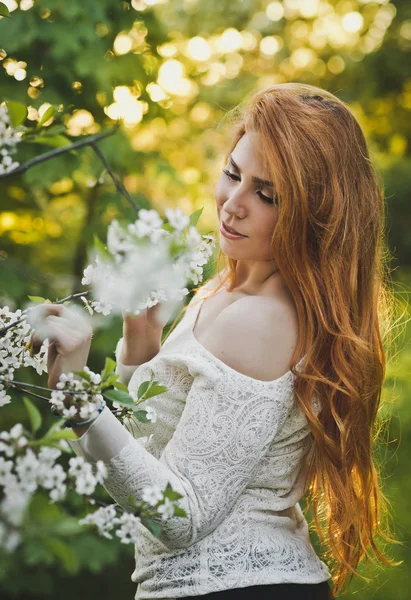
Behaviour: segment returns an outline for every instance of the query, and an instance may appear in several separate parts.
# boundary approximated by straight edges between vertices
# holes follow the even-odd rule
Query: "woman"
[[[220,256],[228,257],[226,269],[200,289],[187,307],[184,317],[161,346],[162,325],[156,318],[158,306],[135,319],[124,317],[123,336],[117,347],[118,372],[132,393],[152,374],[169,390],[148,402],[158,412],[157,424],[141,424],[132,437],[106,408],[93,422],[73,427],[79,438],[70,445],[89,461],[104,460],[108,468],[107,490],[120,505],[130,509],[129,496],[140,500],[143,487],[155,483],[165,487],[168,481],[183,497],[180,502],[188,517],[168,519],[157,539],[141,525],[141,543],[136,545],[136,569],[132,578],[139,583],[136,599],[206,598],[237,599],[254,592],[258,598],[330,599],[330,572],[310,543],[307,524],[298,503],[306,491],[312,503],[315,525],[332,567],[335,595],[371,548],[382,563],[393,564],[375,545],[376,533],[389,539],[380,526],[381,494],[372,455],[372,433],[384,380],[385,360],[378,310],[384,307],[389,294],[383,280],[382,248],[383,201],[361,129],[345,104],[332,94],[310,85],[278,84],[255,94],[240,112],[227,161],[217,183],[215,195],[220,235]],[[65,306],[50,306],[55,332],[49,358],[49,385],[54,387],[61,372],[83,368],[87,360],[92,332],[71,331],[65,327]]]

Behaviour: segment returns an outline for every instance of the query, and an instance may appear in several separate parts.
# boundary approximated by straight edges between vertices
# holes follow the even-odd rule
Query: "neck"
[[[252,295],[258,294],[265,286],[270,285],[273,280],[278,278],[279,270],[274,261],[264,261],[251,267],[246,264],[237,262],[235,284],[234,289],[241,292]]]

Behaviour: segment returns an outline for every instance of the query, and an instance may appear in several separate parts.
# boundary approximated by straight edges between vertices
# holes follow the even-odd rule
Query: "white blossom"
[[[91,464],[86,462],[82,457],[74,457],[69,459],[69,469],[68,474],[75,478],[75,486],[76,492],[80,494],[91,495],[94,491],[97,484],[98,483],[96,477],[94,477]]]
[[[169,224],[176,229],[180,231],[187,227],[190,221],[188,216],[184,215],[181,209],[173,209],[169,208],[165,210],[165,211]]]
[[[93,309],[90,302],[85,296],[81,296],[80,298],[84,303],[86,308],[90,315],[92,315],[94,314]],[[87,278],[83,278],[82,282],[84,285],[84,279],[88,279]]]
[[[97,482],[94,476],[90,473],[91,474],[85,474],[77,477],[75,487],[77,493],[83,495],[90,495],[94,493]]]
[[[64,499],[66,495],[67,487],[66,485],[59,485],[59,486],[52,489],[51,490],[49,494],[51,500],[54,502],[60,501]]]
[[[94,270],[92,265],[88,265],[85,269],[83,273],[83,278],[81,282],[83,285],[87,285],[91,283],[92,283],[93,272]]]
[[[16,465],[15,470],[20,480],[21,484],[27,492],[33,493],[37,488],[37,480],[39,463],[33,451],[29,448],[24,456],[18,457],[16,460]]]
[[[139,535],[139,525],[141,521],[139,517],[130,513],[124,512],[118,519],[118,524],[121,524],[120,528],[116,530],[116,536],[120,538],[121,542],[125,544],[132,543],[137,543]]]
[[[157,510],[162,516],[163,520],[165,520],[173,516],[174,514],[174,504],[170,500],[169,498],[165,498],[164,503],[159,506]]]
[[[113,505],[110,505],[106,507],[102,507],[98,509],[94,512],[89,514],[84,518],[79,520],[79,524],[85,525],[94,524],[98,529],[99,533],[103,536],[108,539],[112,539],[112,536],[109,532],[117,523],[116,511]]]
[[[80,409],[80,413],[79,413],[81,418],[86,420],[89,419],[96,417],[98,415],[97,408],[98,410],[98,405],[92,402],[82,405]]]
[[[97,483],[103,484],[104,480],[107,476],[107,468],[104,462],[100,460],[99,459],[96,463],[96,469],[95,478]]]
[[[47,489],[59,488],[66,480],[67,476],[61,464],[55,464],[51,469],[49,468],[44,474],[41,483],[44,488]]]
[[[4,457],[0,456],[0,485],[3,485],[3,483],[7,477],[11,472],[13,467],[13,462],[11,461],[6,461]]]
[[[15,449],[13,446],[5,443],[6,442],[0,441],[0,453],[4,453],[7,457],[13,457],[15,454]]]
[[[9,327],[2,336],[2,343],[0,349],[0,407],[10,403],[11,397],[6,393],[7,384],[13,381],[15,370],[21,367],[33,367],[39,375],[46,371],[47,343],[42,345],[38,354],[32,357],[30,354],[28,347],[31,335],[33,330],[20,309],[14,312],[10,310],[8,306],[0,308],[0,329]]]
[[[83,468],[86,463],[84,458],[83,457],[77,456],[78,457],[73,457],[69,459],[69,467],[68,474],[74,476],[83,471]]]
[[[3,523],[0,522],[0,548],[4,549],[8,553],[12,553],[17,547],[20,543],[22,538],[19,532],[11,530]]]
[[[94,301],[90,303],[95,312],[101,313],[105,316],[109,315],[113,307],[113,305],[106,302]]]
[[[155,423],[157,419],[157,414],[154,408],[153,408],[149,406],[145,407],[147,419],[153,423]]]
[[[72,405],[68,408],[63,408],[62,413],[61,413],[63,418],[67,420],[71,419],[77,415],[77,410],[76,406]]]
[[[62,453],[59,449],[45,446],[41,446],[38,457],[39,462],[46,465],[51,465],[60,457]]]
[[[160,215],[156,210],[152,209],[148,210],[143,208],[139,212],[139,220],[140,220],[150,226],[154,229],[159,228],[163,225],[163,221],[160,216]]]
[[[203,279],[203,267],[211,256],[214,239],[208,235],[203,238],[179,208],[175,209],[167,208],[166,213],[170,227],[163,228],[164,223],[157,211],[153,210],[140,209],[138,220],[123,227],[116,219],[109,225],[107,236],[107,254],[97,251],[93,262],[84,271],[83,284],[91,285],[94,299],[89,301],[83,297],[84,303],[92,310],[107,315],[113,312],[120,314],[124,312],[137,315],[147,308],[161,303],[160,318],[165,324],[170,317],[163,304],[168,304],[168,313],[173,313],[184,296],[188,294],[186,283],[189,278],[196,284]]]
[[[10,403],[11,401],[11,396],[7,395],[5,390],[0,384],[0,407]]]
[[[11,429],[9,433],[11,439],[17,440],[23,433],[23,427],[21,423],[16,423]]]
[[[21,139],[22,134],[11,127],[7,106],[4,102],[0,107],[0,175],[11,172],[18,167],[20,163],[12,159],[11,155],[15,153],[17,144]]]
[[[147,487],[143,489],[142,498],[143,501],[146,502],[152,506],[156,505],[159,502],[163,499],[163,492],[158,485],[154,484],[153,486]]]

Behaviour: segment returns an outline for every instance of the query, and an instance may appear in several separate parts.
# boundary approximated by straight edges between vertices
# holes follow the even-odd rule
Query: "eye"
[[[278,202],[277,196],[274,196],[274,198],[269,197],[265,195],[260,191],[256,191],[257,195],[261,198],[262,201],[268,204],[277,204]]]
[[[238,181],[240,181],[240,178],[236,175],[232,173],[226,169],[223,169],[223,173],[228,177],[233,180]]]
[[[268,204],[275,205],[273,204],[278,204],[278,199],[277,195],[274,195],[274,198],[272,198],[263,194],[259,189],[256,193],[260,198],[262,201]],[[232,180],[237,181],[241,181],[240,177],[235,174],[231,172],[227,169],[223,169],[223,173]]]

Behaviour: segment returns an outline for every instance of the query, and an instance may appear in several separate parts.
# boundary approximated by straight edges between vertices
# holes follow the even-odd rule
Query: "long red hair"
[[[299,339],[290,368],[297,376],[295,383],[296,398],[308,421],[314,440],[307,484],[308,497],[313,513],[315,529],[324,549],[324,556],[332,573],[335,595],[340,592],[346,579],[350,582],[362,558],[377,564],[396,565],[379,545],[395,541],[390,536],[386,519],[388,503],[382,491],[375,459],[375,445],[379,432],[377,416],[385,374],[391,317],[395,300],[390,286],[388,264],[389,254],[384,238],[385,209],[383,187],[379,183],[371,162],[362,130],[344,102],[325,90],[305,84],[287,83],[273,86],[256,93],[232,113],[235,119],[234,136],[227,156],[246,132],[258,133],[261,152],[279,199],[278,218],[271,242],[278,268],[293,297],[298,315]],[[234,288],[237,261],[223,255],[220,249],[218,263],[223,258],[227,266],[225,279],[212,291],[217,292],[225,283],[228,292]],[[311,405],[314,393],[321,400],[323,406],[318,418]],[[294,366],[305,353],[304,369],[295,373]]]

